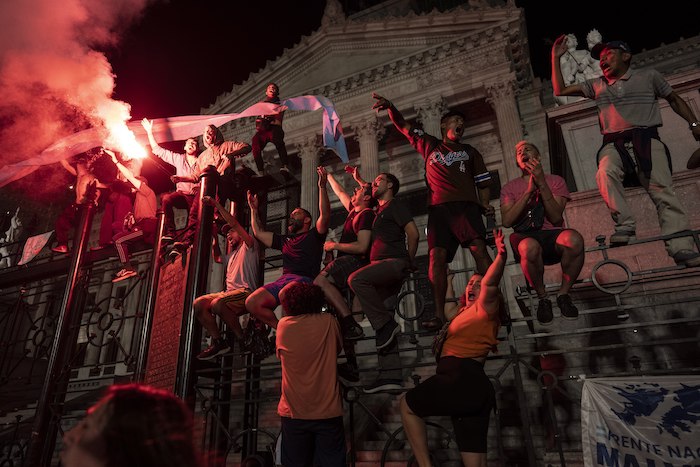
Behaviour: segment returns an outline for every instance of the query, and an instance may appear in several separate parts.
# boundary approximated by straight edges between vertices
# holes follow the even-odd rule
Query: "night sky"
[[[284,48],[291,48],[304,35],[310,34],[319,28],[325,0],[247,2],[216,0],[180,0],[167,3],[159,2],[147,8],[142,19],[127,31],[121,44],[107,53],[116,75],[116,98],[131,103],[133,118],[195,114],[212,103],[219,94],[230,91],[233,85],[243,83],[249,74],[263,68],[266,61],[282,54]],[[549,79],[549,55],[551,41],[564,32],[577,34],[580,48],[585,48],[585,35],[593,28],[599,29],[605,40],[625,39],[635,52],[699,34],[700,2],[664,1],[651,13],[640,11],[641,3],[629,1],[599,1],[571,2],[540,0],[516,0],[516,4],[525,9],[534,72],[537,77]]]
[[[226,92],[300,41],[301,37],[319,29],[326,0],[271,0],[251,2],[236,0],[119,0],[102,2],[90,0],[25,0],[0,2],[0,167],[35,157],[59,140],[87,128],[116,120],[122,124],[130,114],[132,120],[196,114],[213,103],[218,95]],[[700,2],[673,0],[658,2],[662,7],[640,10],[640,2],[591,0],[580,2],[514,0],[525,10],[534,75],[548,81],[551,41],[564,32],[577,34],[580,49],[585,47],[585,35],[596,27],[606,40],[622,39],[628,41],[634,53],[699,34]],[[11,185],[28,196],[52,200],[62,199],[55,193],[64,189],[71,177],[53,162]],[[158,192],[173,188],[167,177],[170,166],[149,159],[144,172]],[[375,5],[379,0],[340,0],[346,14],[356,12],[360,5]],[[182,142],[163,145],[180,151]],[[454,4],[457,0],[439,0],[442,5]],[[429,0],[412,0],[417,5],[425,5]]]

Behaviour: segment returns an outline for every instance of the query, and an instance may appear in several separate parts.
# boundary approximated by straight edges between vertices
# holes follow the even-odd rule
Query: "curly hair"
[[[319,286],[309,283],[295,282],[284,288],[280,296],[280,301],[286,315],[293,316],[304,314],[319,313],[322,311],[325,304],[325,297],[323,291]]]

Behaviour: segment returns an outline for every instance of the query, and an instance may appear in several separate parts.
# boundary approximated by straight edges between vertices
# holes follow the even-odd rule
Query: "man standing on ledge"
[[[281,112],[277,114],[260,116],[256,118],[256,132],[252,139],[252,148],[254,160],[260,176],[264,174],[264,162],[262,156],[262,151],[267,144],[271,141],[277,150],[281,165],[280,172],[285,176],[289,176],[290,172],[288,166],[288,157],[284,141],[284,132],[282,128],[282,123],[285,112]],[[280,104],[279,93],[279,86],[275,83],[271,82],[267,85],[266,92],[266,98],[261,102]]]
[[[695,139],[700,141],[700,123],[689,106],[673,89],[660,73],[653,69],[630,69],[632,50],[626,42],[618,41],[597,44],[592,50],[593,58],[598,59],[604,76],[565,86],[559,59],[567,50],[567,36],[561,36],[553,43],[551,56],[553,89],[556,96],[582,96],[596,101],[603,142],[597,156],[598,168],[596,179],[599,190],[609,209],[615,225],[615,231],[610,238],[611,245],[625,245],[636,238],[636,223],[624,194],[624,186],[643,186],[655,204],[662,235],[670,235],[689,230],[687,215],[673,189],[669,150],[659,138],[658,129],[662,124],[658,101],[659,96],[666,99],[673,111],[687,121]],[[695,252],[693,238],[687,236],[665,240],[666,249],[677,265],[700,266],[700,253]]]
[[[431,283],[435,305],[435,317],[420,324],[428,330],[439,330],[445,321],[444,308],[447,286],[446,265],[452,261],[459,246],[468,247],[475,261],[477,271],[483,275],[492,261],[486,249],[486,233],[481,214],[493,215],[494,209],[489,203],[491,177],[480,154],[474,147],[460,142],[464,131],[464,115],[456,111],[450,111],[441,118],[442,141],[409,124],[389,100],[373,92],[373,98],[378,99],[373,108],[379,110],[388,110],[388,114],[397,129],[406,136],[410,143],[425,159],[425,179],[429,190],[428,217],[428,246],[430,254],[429,279]]]

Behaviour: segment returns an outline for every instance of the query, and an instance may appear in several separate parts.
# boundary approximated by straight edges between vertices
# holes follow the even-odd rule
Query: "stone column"
[[[318,179],[316,170],[319,164],[321,147],[318,143],[317,134],[297,139],[294,144],[298,151],[302,162],[301,175],[301,188],[300,203],[301,207],[309,211],[312,215],[312,222],[314,224],[319,214],[318,203]]]
[[[515,79],[510,80],[490,83],[486,83],[487,101],[495,110],[503,154],[503,158],[505,174],[501,175],[501,182],[504,183],[518,176],[521,172],[516,163],[514,149],[516,143],[523,139],[524,136],[517,104],[515,97]]]
[[[360,173],[363,179],[371,183],[379,173],[378,141],[382,138],[385,133],[385,128],[373,113],[370,118],[350,124],[355,131],[355,140],[359,143],[360,149],[360,163],[361,169]]]
[[[442,138],[440,119],[449,110],[445,100],[441,97],[429,99],[414,105],[418,115],[418,120],[422,125],[424,131],[429,134],[441,140]]]

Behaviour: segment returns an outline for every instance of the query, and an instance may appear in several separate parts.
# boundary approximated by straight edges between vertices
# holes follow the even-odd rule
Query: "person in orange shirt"
[[[276,355],[281,360],[282,376],[281,396],[278,406],[278,414],[282,417],[281,434],[282,438],[281,451],[282,466],[290,467],[320,465],[327,467],[346,467],[346,445],[344,431],[342,402],[336,367],[337,357],[343,347],[340,327],[335,315],[321,311],[325,303],[324,293],[319,286],[308,283],[296,282],[280,291],[280,299],[285,315],[278,322],[276,340]]]
[[[466,286],[466,304],[448,324],[443,345],[437,352],[438,362],[436,374],[407,392],[400,402],[401,415],[404,428],[418,465],[422,467],[429,467],[431,463],[423,417],[434,416],[451,416],[456,440],[464,467],[486,467],[487,437],[490,414],[495,404],[495,391],[483,367],[487,356],[498,343],[497,336],[501,323],[499,315],[502,305],[502,296],[499,290],[499,284],[503,275],[507,254],[503,232],[499,229],[494,234],[498,254],[484,275],[474,274]]]

